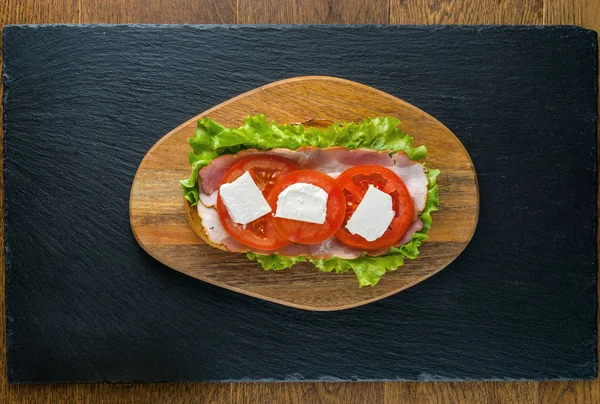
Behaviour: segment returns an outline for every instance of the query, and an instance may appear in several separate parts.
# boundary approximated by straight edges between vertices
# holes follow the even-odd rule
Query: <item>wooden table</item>
[[[468,24],[573,24],[600,31],[600,1],[594,0],[279,0],[0,0],[0,28],[7,24],[40,23],[258,23],[295,23]],[[40,402],[89,403],[155,402],[260,403],[346,403],[350,402],[381,403],[441,403],[445,402],[508,403],[587,403],[600,402],[600,384],[598,380],[577,382],[503,382],[433,383],[399,382],[365,383],[253,383],[224,384],[208,383],[184,384],[60,385],[8,385],[6,371],[5,311],[4,303],[4,262],[2,258],[0,290],[0,346],[0,371],[1,375],[0,402],[36,403]]]

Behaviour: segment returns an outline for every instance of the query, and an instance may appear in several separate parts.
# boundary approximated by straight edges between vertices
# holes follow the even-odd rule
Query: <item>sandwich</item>
[[[294,124],[281,124],[267,121],[264,115],[248,116],[242,126],[228,128],[208,118],[199,119],[195,136],[189,139],[191,173],[189,178],[181,181],[185,199],[192,209],[196,209],[202,224],[195,232],[210,246],[233,253],[245,253],[249,259],[258,261],[264,270],[283,270],[299,262],[311,262],[319,271],[341,273],[353,270],[360,286],[375,286],[387,271],[393,271],[403,265],[405,259],[416,259],[432,223],[431,213],[438,210],[439,201],[436,180],[440,170],[429,168],[425,162],[427,151],[425,146],[414,146],[412,137],[403,131],[399,120],[392,117],[369,118],[359,122]]]

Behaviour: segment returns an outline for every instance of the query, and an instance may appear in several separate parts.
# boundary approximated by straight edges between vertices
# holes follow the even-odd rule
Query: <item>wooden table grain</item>
[[[7,24],[32,23],[282,23],[303,24],[307,23],[456,24],[573,24],[600,31],[600,0],[305,0],[0,0],[0,28]],[[175,403],[179,402],[222,403],[492,403],[600,403],[600,381],[530,382],[505,382],[427,383],[405,382],[355,383],[221,383],[85,385],[81,384],[59,385],[9,385],[7,381],[6,356],[4,282],[4,259],[3,254],[0,275],[0,403],[125,403]],[[2,225],[0,221],[0,242],[4,241]]]

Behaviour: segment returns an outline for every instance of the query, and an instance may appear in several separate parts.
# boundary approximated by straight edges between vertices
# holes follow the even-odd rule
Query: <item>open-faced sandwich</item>
[[[431,212],[438,208],[437,170],[428,168],[423,161],[428,153],[425,146],[412,146],[413,138],[401,131],[399,119],[389,117],[368,119],[358,123],[334,123],[326,128],[289,124],[280,125],[267,121],[263,114],[246,119],[240,128],[227,128],[207,118],[199,119],[195,137],[188,139],[193,151],[188,154],[192,170],[189,178],[181,181],[187,201],[197,209],[203,226],[196,231],[210,246],[235,253],[246,253],[249,258],[258,260],[264,269],[282,270],[300,262],[308,261],[321,271],[343,273],[353,269],[361,286],[376,284],[387,270],[396,270],[406,258],[415,259],[432,223]]]

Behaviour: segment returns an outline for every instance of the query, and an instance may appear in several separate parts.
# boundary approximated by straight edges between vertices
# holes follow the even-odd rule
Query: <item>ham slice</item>
[[[415,211],[420,213],[424,210],[427,198],[428,186],[428,180],[422,164],[413,161],[404,153],[398,153],[393,155],[392,159],[395,163],[392,167],[388,167],[398,175],[404,182],[413,200],[415,207]]]
[[[358,149],[352,150],[342,147],[334,147],[325,149],[315,148],[302,148],[298,151],[308,154],[306,158],[301,164],[302,168],[311,169],[321,171],[331,175],[332,173],[338,174],[351,167],[363,165],[376,165],[389,167],[393,165],[393,161],[389,156],[389,152],[384,152],[367,149]]]
[[[199,193],[199,198],[201,203],[207,207],[211,207],[215,206],[217,202],[218,193],[217,189],[210,194],[206,194],[202,192]]]

